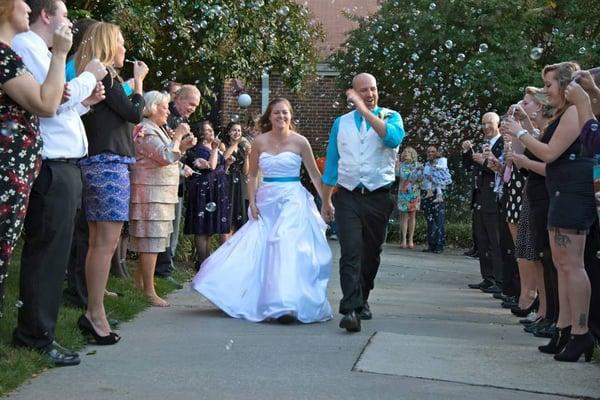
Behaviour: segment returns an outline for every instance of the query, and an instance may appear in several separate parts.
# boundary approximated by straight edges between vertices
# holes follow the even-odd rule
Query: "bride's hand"
[[[260,216],[260,212],[258,208],[255,204],[251,203],[249,206],[251,212],[252,218],[256,220]]]

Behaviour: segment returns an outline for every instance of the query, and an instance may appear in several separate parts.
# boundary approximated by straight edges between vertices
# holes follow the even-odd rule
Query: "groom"
[[[326,223],[335,219],[341,249],[340,268],[340,278],[343,295],[339,310],[344,315],[339,326],[349,332],[360,332],[362,319],[367,320],[372,318],[368,303],[369,292],[373,289],[389,217],[393,208],[393,200],[389,190],[395,179],[394,167],[399,146],[405,134],[401,117],[397,112],[378,106],[378,95],[376,79],[368,73],[360,73],[354,77],[351,88],[346,91],[347,100],[353,103],[356,110],[336,118],[331,131],[326,157],[325,172],[323,176],[323,202],[321,213]],[[335,185],[339,188],[332,200],[332,192]]]

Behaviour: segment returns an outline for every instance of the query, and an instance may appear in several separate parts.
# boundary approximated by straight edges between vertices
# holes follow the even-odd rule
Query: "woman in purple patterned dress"
[[[229,200],[229,180],[226,173],[226,165],[224,155],[219,151],[220,141],[215,136],[212,124],[208,121],[203,121],[200,125],[199,143],[189,152],[186,158],[186,164],[193,168],[194,174],[187,180],[187,201],[184,233],[194,235],[194,241],[198,257],[197,264],[197,270],[200,265],[209,255],[210,238],[214,234],[220,234],[222,241],[229,232],[231,223],[230,218],[231,204]]]

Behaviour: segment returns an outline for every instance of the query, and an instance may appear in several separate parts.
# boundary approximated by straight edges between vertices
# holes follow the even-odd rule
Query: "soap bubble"
[[[542,57],[543,51],[543,49],[539,47],[534,47],[533,49],[532,47],[530,54],[530,58],[537,61],[538,60]]]

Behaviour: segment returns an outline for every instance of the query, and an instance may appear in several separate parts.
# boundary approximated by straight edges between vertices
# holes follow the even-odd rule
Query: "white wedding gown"
[[[301,156],[292,152],[283,152],[276,155],[261,152],[258,163],[264,179],[256,194],[256,203],[261,216],[256,220],[251,219],[202,263],[200,270],[193,280],[192,287],[233,318],[242,318],[252,321],[261,321],[291,314],[300,321],[306,323],[325,321],[332,318],[332,310],[327,298],[327,285],[331,272],[332,254],[325,237],[326,225],[320,216],[312,196],[297,179],[301,164]]]

